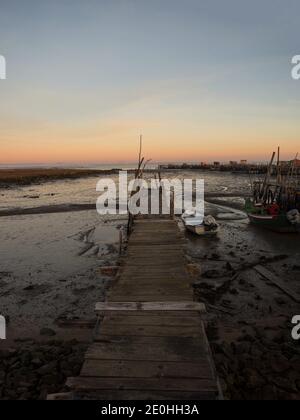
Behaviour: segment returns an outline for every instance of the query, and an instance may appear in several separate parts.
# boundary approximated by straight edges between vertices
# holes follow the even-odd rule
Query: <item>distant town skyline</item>
[[[246,159],[250,162],[268,161],[271,152],[281,145],[283,160],[293,159],[299,147],[300,131],[300,83],[291,77],[292,57],[299,53],[299,29],[300,3],[296,0],[255,0],[251,2],[236,0],[151,0],[91,0],[87,3],[79,0],[27,1],[13,0],[1,5],[0,24],[0,53],[6,60],[6,80],[0,80],[0,164],[76,164],[127,162],[136,162],[139,133],[144,134],[144,155],[158,162],[230,161]]]

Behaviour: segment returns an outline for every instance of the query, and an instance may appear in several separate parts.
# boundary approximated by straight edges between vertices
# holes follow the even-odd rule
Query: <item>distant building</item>
[[[295,160],[287,161],[282,161],[280,162],[281,166],[285,167],[290,166],[291,166],[293,163],[296,168],[300,168],[300,160],[298,159],[293,159]]]
[[[217,167],[218,167],[222,164],[219,162],[214,162],[214,166]]]
[[[248,161],[246,160],[241,160],[240,164],[241,163],[243,165],[247,165],[248,163]]]
[[[230,161],[230,166],[237,166],[238,164],[238,162],[236,161]]]
[[[300,160],[298,159],[294,159],[296,160],[291,161],[291,163],[294,163],[295,167],[300,168]]]

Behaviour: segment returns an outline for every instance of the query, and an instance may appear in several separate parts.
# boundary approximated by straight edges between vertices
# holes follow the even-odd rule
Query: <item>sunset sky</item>
[[[280,143],[287,159],[299,151],[300,129],[300,82],[291,78],[291,58],[300,52],[300,0],[85,0],[13,0],[0,3],[0,52],[7,60],[7,80],[0,80],[0,164],[25,163],[84,163],[132,161],[136,159],[139,133],[143,133],[145,141],[145,154],[156,161],[201,161],[239,159],[266,160]]]

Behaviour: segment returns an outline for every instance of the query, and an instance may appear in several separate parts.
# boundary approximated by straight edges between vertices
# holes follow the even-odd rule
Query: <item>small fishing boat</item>
[[[282,233],[300,233],[300,197],[299,182],[295,165],[295,160],[290,162],[290,164],[286,171],[287,173],[285,177],[281,174],[283,173],[280,162],[280,149],[278,149],[278,157],[276,170],[277,174],[276,182],[272,177],[272,173],[275,169],[273,164],[275,156],[275,152],[273,153],[265,179],[253,182],[252,186],[253,198],[246,200],[245,209],[251,223],[257,226],[277,232]]]
[[[186,229],[187,230],[199,236],[211,236],[215,235],[219,232],[220,226],[212,216],[207,216],[203,218],[203,215],[196,212],[190,211],[186,211],[182,216],[182,220]]]
[[[270,214],[270,208],[260,207],[256,207],[249,201],[246,205],[246,209],[250,222],[255,225],[275,232],[282,233],[300,233],[300,213],[296,210],[288,212],[280,212],[277,214]]]

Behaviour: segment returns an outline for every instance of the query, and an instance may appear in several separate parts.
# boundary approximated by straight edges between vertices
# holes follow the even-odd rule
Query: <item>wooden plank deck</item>
[[[150,400],[181,399],[190,400],[217,399],[219,395],[215,371],[201,316],[204,307],[193,302],[193,290],[185,268],[184,247],[184,238],[177,225],[173,220],[156,218],[136,219],[134,229],[130,237],[126,257],[123,261],[118,279],[108,294],[106,305],[98,305],[99,312],[106,306],[105,315],[93,342],[87,352],[80,376],[76,378],[69,378],[68,385],[72,391],[74,398],[108,400],[120,400],[141,399]],[[167,310],[160,310],[161,305]]]

